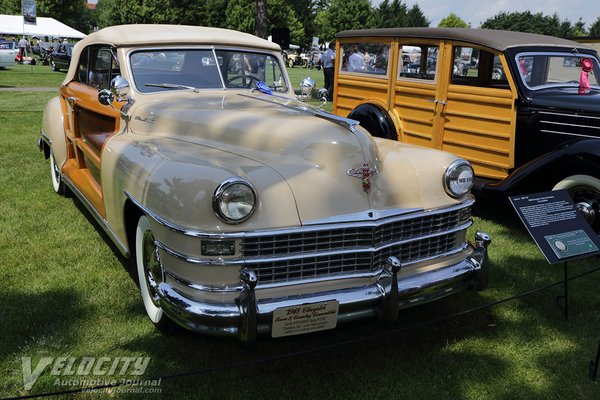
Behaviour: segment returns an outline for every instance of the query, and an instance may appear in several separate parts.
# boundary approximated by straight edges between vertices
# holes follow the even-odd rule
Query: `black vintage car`
[[[53,51],[50,56],[50,64],[53,71],[58,71],[61,69],[65,70],[69,68],[69,65],[71,61],[73,46],[74,48],[74,44],[66,43],[62,43],[55,46]]]
[[[534,34],[494,30],[445,28],[389,28],[381,29],[345,31],[337,34],[339,60],[356,47],[364,47],[372,43],[384,46],[391,56],[389,69],[377,76],[345,70],[338,65],[334,97],[334,113],[359,121],[372,135],[445,150],[471,161],[478,179],[473,191],[478,197],[506,200],[508,196],[549,190],[566,189],[596,231],[600,233],[600,67],[597,51],[580,43],[558,38]],[[403,54],[416,49],[423,62],[425,54],[437,62],[427,62],[427,72],[423,73],[424,63],[405,65]]]

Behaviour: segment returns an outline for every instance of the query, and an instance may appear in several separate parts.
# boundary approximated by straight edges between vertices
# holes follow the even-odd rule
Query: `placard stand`
[[[597,353],[595,361],[594,360],[590,361],[590,379],[594,381],[596,381],[597,378],[598,368],[600,360],[600,341],[599,341]]]
[[[557,296],[556,299],[558,301],[563,298],[563,315],[565,320],[568,321],[569,312],[568,305],[568,275],[567,262],[565,261],[563,265],[564,265],[564,278],[563,282],[564,294],[561,296]],[[560,307],[560,302],[559,305]]]

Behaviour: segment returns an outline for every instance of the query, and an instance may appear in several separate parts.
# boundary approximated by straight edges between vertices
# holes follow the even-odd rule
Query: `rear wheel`
[[[564,179],[555,185],[553,190],[564,189],[568,191],[577,208],[583,215],[590,224],[596,233],[600,235],[600,180],[588,175],[574,175]]]
[[[137,275],[140,291],[146,314],[159,330],[166,333],[173,333],[174,327],[174,323],[164,314],[160,304],[158,292],[158,283],[162,278],[162,270],[158,251],[148,218],[143,214],[139,219],[137,224],[135,240],[135,258]]]

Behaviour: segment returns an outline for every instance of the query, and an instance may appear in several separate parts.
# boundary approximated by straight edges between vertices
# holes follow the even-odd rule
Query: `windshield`
[[[582,70],[582,60],[586,58],[591,59],[593,66],[592,70],[588,74],[589,86],[599,88],[600,67],[597,59],[588,54],[568,53],[521,53],[516,56],[517,67],[522,81],[529,89],[535,90],[549,87],[568,86],[578,87]]]
[[[195,89],[254,88],[259,81],[265,82],[273,91],[282,92],[288,92],[287,83],[277,58],[269,54],[238,50],[184,49],[141,50],[131,54],[130,61],[134,81],[138,90],[143,93],[149,93],[176,89],[197,88]]]

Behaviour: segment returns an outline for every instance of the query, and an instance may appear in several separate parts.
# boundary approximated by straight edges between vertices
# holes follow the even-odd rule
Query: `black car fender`
[[[361,126],[367,130],[372,136],[393,140],[397,140],[398,134],[396,127],[392,119],[386,110],[372,103],[367,103],[357,106],[348,116],[348,118],[359,121]]]
[[[506,178],[500,182],[478,184],[473,189],[473,193],[477,196],[486,198],[506,200],[508,196],[551,190],[560,181],[572,175],[585,175],[600,178],[600,140],[594,139],[584,139],[567,143],[527,163],[516,169]]]

